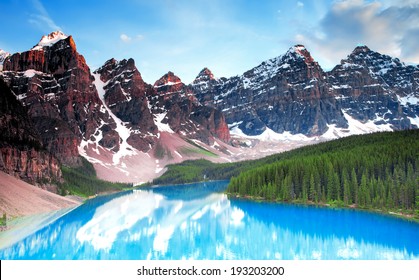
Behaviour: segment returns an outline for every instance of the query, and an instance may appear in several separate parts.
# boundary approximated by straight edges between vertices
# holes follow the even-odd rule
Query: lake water
[[[185,185],[159,187],[125,192],[107,196],[100,196],[87,202],[61,217],[52,221],[13,245],[0,250],[0,259],[177,259],[259,259],[411,259],[419,259],[419,224],[387,216],[352,210],[342,210],[272,203],[262,203],[240,200],[231,200],[223,193],[228,182],[220,181]]]

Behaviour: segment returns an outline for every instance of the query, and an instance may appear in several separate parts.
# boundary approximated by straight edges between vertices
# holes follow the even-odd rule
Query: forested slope
[[[232,194],[277,201],[299,201],[323,204],[332,203],[344,206],[352,205],[363,208],[398,209],[418,210],[419,204],[419,130],[380,133],[349,137],[296,150],[287,158],[253,168],[232,178],[227,191]]]

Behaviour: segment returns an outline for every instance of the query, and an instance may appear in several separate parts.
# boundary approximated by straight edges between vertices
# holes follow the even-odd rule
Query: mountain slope
[[[39,136],[26,110],[17,99],[2,79],[0,77],[0,170],[5,172],[30,183],[42,185],[42,187],[50,187],[49,184],[53,184],[61,180],[61,172],[58,160],[41,146],[43,146]]]
[[[287,133],[293,135],[302,134],[308,137],[322,137],[328,139],[354,134],[374,131],[407,129],[418,127],[419,113],[419,92],[418,88],[419,78],[419,66],[407,66],[397,59],[374,52],[364,46],[355,48],[353,52],[330,72],[324,72],[303,45],[296,45],[288,50],[286,54],[267,61],[239,76],[228,78],[214,79],[212,73],[205,68],[191,85],[200,102],[222,110],[230,127],[239,134],[243,133],[249,136],[254,136],[266,133],[273,135]]]

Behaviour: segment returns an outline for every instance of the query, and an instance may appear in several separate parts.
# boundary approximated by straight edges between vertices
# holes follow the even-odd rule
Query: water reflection
[[[419,246],[416,241],[419,236],[419,225],[396,219],[357,211],[326,209],[234,200],[229,200],[226,195],[219,193],[226,187],[226,182],[210,182],[212,183],[154,188],[127,192],[107,197],[100,197],[83,205],[9,248],[0,251],[0,259],[419,259]]]

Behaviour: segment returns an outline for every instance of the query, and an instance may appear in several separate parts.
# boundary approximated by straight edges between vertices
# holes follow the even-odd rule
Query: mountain
[[[95,165],[99,177],[113,181],[140,181],[152,179],[163,171],[165,164],[209,156],[219,161],[226,152],[230,135],[223,114],[217,109],[201,105],[190,88],[173,75],[168,75],[166,84],[161,78],[154,86],[144,82],[133,59],[117,61],[111,58],[101,67],[92,73],[83,56],[79,54],[72,36],[56,31],[41,38],[39,43],[26,52],[18,53],[8,56],[3,63],[4,68],[0,75],[26,110],[43,149],[49,152],[60,164],[72,167],[82,167],[81,155]],[[172,78],[178,80],[173,83]]]
[[[74,166],[80,165],[79,148],[82,140],[93,138],[98,134],[102,135],[104,146],[110,147],[110,142],[118,142],[118,137],[101,124],[105,123],[109,126],[116,126],[104,108],[93,84],[93,78],[83,56],[78,53],[72,36],[67,36],[60,32],[54,32],[42,38],[40,42],[30,50],[22,53],[17,53],[10,56],[4,61],[3,78],[26,108],[31,119],[46,149],[52,153],[63,164]],[[117,138],[113,141],[109,140]]]
[[[301,133],[309,136],[323,134],[327,129],[327,124],[345,125],[343,115],[336,106],[336,101],[333,96],[328,90],[326,75],[320,66],[311,56],[304,46],[296,45],[288,50],[286,54],[267,61],[239,76],[218,80],[210,79],[206,81],[206,88],[198,80],[204,80],[201,73],[192,85],[200,97],[200,101],[222,110],[230,126],[237,127],[247,135],[260,135],[267,127],[278,133],[289,132],[293,134]]]
[[[371,51],[366,47],[358,47],[344,60],[330,72],[325,72],[303,45],[296,45],[288,50],[284,55],[268,60],[241,75],[230,78],[214,79],[212,73],[205,68],[191,85],[201,103],[220,109],[225,115],[231,129],[250,136],[262,134],[269,131],[279,134],[287,133],[292,135],[301,134],[308,137],[316,137],[323,136],[328,139],[352,134],[383,130],[398,130],[418,127],[419,123],[418,84],[419,66],[407,66],[397,59]]]
[[[101,67],[94,72],[95,81],[101,80],[104,83],[103,94],[99,94],[106,107],[119,119],[126,124],[129,134],[126,140],[128,144],[140,151],[145,152],[149,151],[154,144],[158,129],[154,122],[152,113],[150,111],[147,96],[154,92],[153,88],[144,82],[139,71],[136,67],[133,59],[118,61],[114,59],[110,59]],[[96,85],[100,93],[102,90]]]
[[[328,74],[328,78],[330,85],[330,90],[335,96],[346,115],[361,122],[383,127],[389,130],[397,130],[415,128],[419,126],[419,66],[406,65],[398,59],[372,51],[367,46],[357,46],[353,52],[330,72]]]
[[[324,71],[303,45],[292,46],[285,54],[266,61],[239,76],[218,79],[208,68],[204,68],[190,85],[184,84],[180,78],[170,71],[152,84],[145,82],[133,59],[109,60],[92,73],[82,55],[78,53],[73,37],[57,31],[41,38],[39,43],[26,52],[9,55],[2,52],[3,69],[0,73],[0,80],[5,81],[0,90],[8,105],[12,101],[14,107],[2,106],[1,127],[4,131],[2,141],[2,169],[30,182],[35,182],[45,178],[46,182],[61,181],[60,165],[82,168],[82,156],[93,164],[100,178],[112,181],[144,183],[162,174],[166,165],[192,159],[205,158],[215,162],[234,161],[255,158],[307,144],[354,134],[376,131],[415,128],[419,126],[418,66],[405,65],[397,59],[375,52],[364,46],[357,47],[346,59],[329,72]],[[31,157],[21,156],[23,151],[36,151],[39,164]],[[26,164],[18,163],[19,158],[27,162],[26,167],[35,161],[37,168],[15,168]]]

